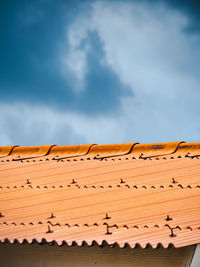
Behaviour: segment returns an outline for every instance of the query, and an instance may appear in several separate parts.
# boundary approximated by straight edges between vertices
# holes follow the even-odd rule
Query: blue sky
[[[0,145],[16,144],[21,145],[66,144],[96,143],[149,142],[162,142],[184,140],[189,142],[200,141],[200,39],[200,4],[196,1],[171,1],[167,0],[143,1],[83,1],[45,0],[27,1],[1,0],[0,7]]]

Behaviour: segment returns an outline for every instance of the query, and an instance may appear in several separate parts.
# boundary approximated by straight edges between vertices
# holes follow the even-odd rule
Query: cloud
[[[197,33],[190,33],[186,30],[190,25],[190,18],[184,14],[163,4],[149,4],[145,2],[120,2],[98,1],[86,6],[68,26],[67,35],[68,45],[66,51],[62,50],[62,57],[61,72],[73,81],[75,94],[84,94],[87,88],[88,76],[93,67],[90,63],[90,51],[95,48],[90,40],[91,33],[95,32],[100,39],[103,53],[99,59],[99,63],[103,68],[108,69],[116,75],[122,90],[130,89],[133,93],[128,95],[121,93],[119,97],[119,107],[117,112],[99,113],[95,116],[81,112],[63,111],[45,105],[35,106],[34,104],[18,103],[14,105],[0,104],[0,139],[2,144],[17,144],[22,145],[55,143],[60,144],[94,143],[143,142],[154,142],[178,140],[198,141],[200,137],[200,111],[199,107],[200,97],[200,78],[199,61],[200,51],[199,44],[200,38]],[[96,90],[95,81],[92,89]],[[95,98],[96,103],[98,107],[98,98]]]
[[[69,115],[60,113],[60,112],[44,106],[36,106],[24,103],[18,103],[14,105],[4,104],[0,104],[0,143],[3,145],[15,144],[20,145],[30,145],[59,144],[73,144],[76,139],[78,143],[85,143],[85,138],[81,132],[77,132],[72,126],[71,122],[73,121],[73,114]]]
[[[83,45],[81,47],[81,42],[85,39],[87,38],[87,27],[88,29],[87,21],[83,21],[84,25],[80,26],[79,21],[78,21],[73,24],[73,28],[69,29],[68,37],[69,53],[65,56],[67,57],[63,57],[63,53],[62,56],[61,61],[63,65],[63,74],[66,75],[69,80],[69,73],[75,75],[75,82],[74,87],[76,90],[78,92],[83,89],[86,84],[85,83],[85,77],[88,72],[87,57],[87,56],[89,49],[89,44]]]
[[[19,103],[14,105],[4,104],[0,104],[0,141],[1,145],[17,144],[20,145],[35,145],[54,144],[65,145],[103,142],[107,139],[110,142],[109,135],[112,139],[112,131],[118,129],[115,119],[102,117],[96,118],[77,113],[62,112],[46,106],[36,106],[24,103]]]
[[[175,10],[169,9],[165,6],[156,4],[153,6],[147,3],[129,2],[125,3],[117,2],[95,2],[92,6],[90,16],[79,15],[68,31],[68,37],[70,49],[66,57],[67,68],[74,72],[75,80],[83,80],[86,75],[89,68],[87,60],[87,53],[90,48],[87,45],[87,40],[91,31],[96,31],[103,45],[104,56],[100,62],[111,68],[118,76],[123,84],[131,87],[134,92],[139,94],[143,93],[170,94],[176,95],[182,86],[183,74],[187,74],[187,78],[193,82],[195,79],[192,66],[198,63],[197,55],[199,55],[199,36],[189,35],[185,31],[189,24],[189,18]],[[85,43],[85,48],[80,44]],[[174,84],[175,90],[173,89]]]
[[[78,62],[79,66],[88,66],[77,69],[70,69],[74,74],[75,81],[79,80],[78,77],[87,80],[87,73],[85,69],[89,70],[87,55],[89,48],[85,52],[81,45],[82,43],[86,44],[89,39],[90,32],[93,31],[97,33],[103,45],[104,54],[100,62],[103,65],[110,68],[117,76],[124,87],[128,86],[133,91],[133,96],[126,97],[122,96],[120,100],[122,106],[121,113],[124,129],[119,127],[120,131],[126,131],[131,132],[134,138],[140,137],[145,140],[186,138],[192,139],[199,138],[200,134],[199,129],[199,119],[200,111],[199,107],[200,93],[199,85],[200,79],[200,71],[198,67],[198,61],[200,54],[199,43],[200,39],[198,33],[191,33],[187,31],[190,25],[190,18],[179,11],[158,3],[150,4],[146,2],[107,2],[99,1],[92,4],[88,14],[79,15],[72,24],[68,32],[68,37],[70,45],[68,57],[69,61],[73,56],[73,61]],[[79,57],[77,53],[84,53],[86,56]],[[129,136],[129,134],[124,134],[124,138]]]

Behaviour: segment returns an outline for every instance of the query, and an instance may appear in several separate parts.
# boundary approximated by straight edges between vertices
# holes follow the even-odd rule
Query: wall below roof
[[[170,248],[166,249],[160,248],[154,249],[150,248],[144,249],[138,248],[134,249],[126,248],[121,249],[117,247],[111,248],[106,246],[102,248],[96,246],[90,247],[86,246],[82,247],[74,246],[70,247],[66,246],[60,246],[54,245],[50,246],[47,244],[39,245],[41,244],[0,244],[0,266],[4,267],[20,267],[27,266],[31,267],[36,266],[46,266],[50,267],[54,266],[63,267],[61,266],[70,267],[93,267],[101,266],[134,267],[142,267],[146,266],[151,267],[185,267],[190,266],[191,261],[196,246],[191,246],[179,248]]]

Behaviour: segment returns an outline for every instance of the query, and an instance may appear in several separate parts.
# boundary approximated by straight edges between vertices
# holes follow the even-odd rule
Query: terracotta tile
[[[10,155],[14,147],[18,147],[16,146],[0,146],[0,158],[3,157]]]
[[[5,160],[9,159],[10,160],[18,160],[34,158],[44,156],[48,154],[50,150],[54,145],[46,145],[42,146],[30,146],[22,147],[14,146],[9,155],[5,158],[3,159]]]
[[[59,146],[55,145],[51,147],[49,151],[46,155],[47,156],[39,155],[36,157],[34,157],[34,161],[40,162],[45,161],[53,160],[58,161],[64,159],[78,157],[86,155],[89,151],[93,144],[87,144],[83,145],[79,145]],[[15,157],[15,161],[21,161],[21,158],[17,159]],[[28,158],[26,159],[31,159],[32,158]],[[10,159],[8,158],[7,158],[8,160]],[[27,158],[23,158],[25,159]]]
[[[130,153],[132,149],[137,143],[127,143],[123,144],[118,144],[110,145],[112,144],[102,145],[96,145],[92,146],[88,154],[90,156],[94,156],[97,158],[108,157],[122,155]]]
[[[183,143],[179,145],[177,149],[176,153],[181,155],[190,156],[188,157],[193,156],[200,155],[200,143]]]
[[[179,148],[186,153],[191,152],[194,146],[186,145],[176,142],[177,143],[140,145],[135,144],[91,146],[88,153],[87,146],[56,147],[52,147],[47,156],[39,157],[41,161],[37,161],[38,158],[27,158],[23,148],[17,150],[19,155],[25,157],[20,161],[1,161],[0,168],[0,240],[4,241],[7,237],[12,243],[17,238],[21,243],[25,238],[30,242],[34,239],[40,241],[44,238],[50,243],[53,239],[60,245],[64,240],[70,245],[74,241],[81,245],[84,241],[91,245],[94,240],[100,245],[104,240],[109,244],[118,243],[122,248],[127,242],[132,248],[138,243],[143,247],[150,243],[154,248],[160,243],[165,247],[172,243],[175,247],[179,247],[199,243],[200,239],[200,157],[177,157]],[[75,156],[71,158],[67,157],[57,161],[49,156],[66,155],[74,155],[87,152],[86,156]],[[143,157],[133,158],[133,150],[138,146],[137,152],[144,155],[151,155],[152,159]],[[200,150],[198,145],[195,145],[195,153],[198,154]],[[157,150],[164,154],[157,157]],[[44,149],[41,153],[46,155]],[[102,155],[107,157],[102,160]],[[99,159],[94,157],[98,154]]]
[[[52,147],[49,153],[49,155],[54,155],[52,156],[58,155],[59,157],[64,156],[73,155],[80,156],[88,153],[92,145],[93,144],[87,144],[85,145],[79,145],[63,146],[56,146]]]
[[[143,157],[156,156],[161,156],[174,153],[182,142],[172,142],[170,143],[165,143],[147,144],[137,144],[133,149],[131,153],[132,156],[139,156]]]

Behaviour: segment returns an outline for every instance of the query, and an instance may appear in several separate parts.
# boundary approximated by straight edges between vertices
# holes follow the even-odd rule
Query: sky
[[[0,145],[43,145],[48,144],[67,145],[91,143],[98,144],[133,142],[152,143],[176,141],[200,142],[200,5],[199,1],[175,0],[139,0],[126,1],[112,0],[108,1],[52,0],[0,0]]]

